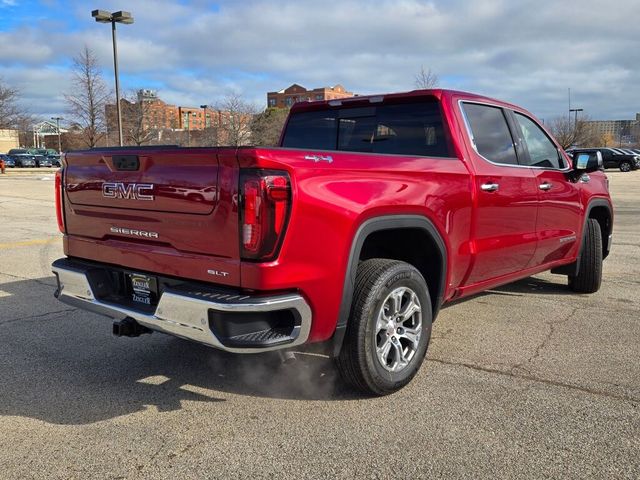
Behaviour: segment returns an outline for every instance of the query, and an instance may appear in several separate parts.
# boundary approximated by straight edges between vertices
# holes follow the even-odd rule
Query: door
[[[513,117],[516,128],[514,134],[519,137],[520,142],[526,151],[520,160],[531,167],[539,193],[539,203],[536,226],[537,238],[537,248],[529,266],[541,265],[563,258],[574,253],[579,243],[579,234],[581,227],[581,213],[580,194],[578,184],[570,181],[568,176],[569,166],[566,160],[561,154],[558,147],[538,124],[531,118],[518,112],[513,112]]]
[[[520,148],[514,144],[504,111],[501,107],[464,101],[461,105],[473,147],[470,151],[475,175],[477,194],[473,224],[471,245],[474,261],[465,284],[470,285],[520,271],[528,265],[535,251],[536,243],[536,220],[538,197],[538,189],[535,176],[530,168],[520,166],[518,160]]]
[[[601,149],[600,151],[602,155],[603,159],[603,164],[604,168],[616,168],[618,165],[615,158],[614,157],[614,153],[609,149]]]

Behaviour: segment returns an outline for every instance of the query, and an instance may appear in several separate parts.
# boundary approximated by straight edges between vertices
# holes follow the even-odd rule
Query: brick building
[[[349,97],[353,97],[354,93],[346,91],[342,85],[338,84],[333,87],[322,87],[309,90],[297,84],[294,84],[289,87],[280,91],[267,93],[267,103],[268,107],[289,108],[296,102],[309,101],[318,101],[336,99]]]
[[[155,91],[146,89],[137,91],[137,99],[120,99],[122,119],[123,137],[124,143],[138,143],[173,142],[179,144],[208,146],[232,144],[236,145],[247,144],[250,136],[250,126],[253,115],[243,112],[233,112],[208,108],[169,105],[159,99]],[[107,104],[105,108],[108,134],[113,138],[117,131],[117,112],[115,104]]]
[[[155,91],[147,89],[137,91],[137,101],[132,101],[125,99],[120,99],[123,125],[129,122],[140,122],[142,127],[148,130],[201,130],[222,125],[224,113],[219,111],[207,108],[192,107],[170,105],[159,99]],[[105,109],[108,131],[117,131],[117,113],[115,104],[107,104]]]

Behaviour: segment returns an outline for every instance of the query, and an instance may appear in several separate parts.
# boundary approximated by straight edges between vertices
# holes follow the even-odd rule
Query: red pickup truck
[[[545,128],[526,110],[500,101],[457,91],[427,90],[298,104],[292,108],[278,148],[191,148],[163,147],[100,149],[68,153],[56,178],[57,217],[66,256],[52,264],[58,283],[56,295],[63,302],[115,318],[114,334],[132,336],[157,330],[238,354],[298,349],[311,344],[327,346],[344,378],[359,390],[378,395],[392,393],[408,383],[419,369],[427,350],[433,321],[444,303],[547,270],[568,276],[570,287],[577,292],[597,292],[601,281],[602,262],[611,247],[613,210],[600,156],[584,154],[570,160]]]

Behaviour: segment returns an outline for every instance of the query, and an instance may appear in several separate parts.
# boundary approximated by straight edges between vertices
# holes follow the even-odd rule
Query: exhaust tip
[[[290,351],[278,351],[282,365],[290,365],[296,362],[296,357],[294,353]]]

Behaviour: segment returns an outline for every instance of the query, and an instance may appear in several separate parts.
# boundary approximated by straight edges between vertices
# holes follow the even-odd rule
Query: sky
[[[113,55],[109,25],[96,23],[91,17],[91,9],[131,11],[136,23],[117,27],[121,90],[128,92],[141,88],[154,88],[165,102],[185,106],[214,105],[231,92],[264,109],[267,92],[283,89],[294,83],[310,88],[340,84],[359,95],[414,90],[416,75],[423,66],[439,75],[439,86],[487,95],[523,106],[544,120],[567,114],[570,88],[572,108],[582,108],[591,119],[631,119],[640,111],[640,0],[509,0],[453,0],[445,1],[391,0],[294,1],[266,0],[207,1],[203,0],[97,0],[97,4],[71,0],[0,0],[0,78],[21,93],[21,104],[39,119],[66,115],[64,96],[70,89],[72,59],[86,45],[96,53],[108,86],[113,89]]]

